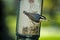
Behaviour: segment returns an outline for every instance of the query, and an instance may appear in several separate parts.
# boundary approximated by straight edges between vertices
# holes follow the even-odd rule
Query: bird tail
[[[28,12],[24,11],[23,12],[24,14],[28,16],[30,14]]]

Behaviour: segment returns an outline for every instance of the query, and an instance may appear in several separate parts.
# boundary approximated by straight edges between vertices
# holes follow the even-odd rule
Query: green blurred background
[[[43,8],[42,15],[46,17],[47,19],[47,21],[43,21],[42,24],[41,29],[40,36],[39,40],[60,40],[60,0],[43,0]],[[16,8],[17,4],[15,4],[19,2],[16,0],[3,0],[4,5],[5,3],[4,11],[5,15],[4,13],[5,17],[5,22],[6,26],[8,29],[8,35],[15,40],[16,36],[16,28],[17,14],[19,14],[15,11],[17,11]]]

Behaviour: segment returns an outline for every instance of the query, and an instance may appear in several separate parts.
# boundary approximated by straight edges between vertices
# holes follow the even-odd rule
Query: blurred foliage
[[[51,37],[43,37],[39,39],[41,40],[60,40],[60,37],[55,37],[49,36]]]
[[[60,4],[59,0],[44,0],[44,2],[43,2],[43,12],[42,15],[46,16],[47,20],[46,22],[42,22],[42,26],[45,26],[46,27],[47,26],[48,27],[49,25],[52,26],[52,25],[55,26],[55,25],[58,27],[60,27],[60,7],[59,4]],[[57,25],[56,25],[57,24]]]
[[[12,15],[6,17],[6,24],[9,30],[9,34],[12,34],[9,36],[15,37],[16,33],[15,35],[16,31],[16,16],[10,16]]]
[[[42,15],[44,15],[47,19],[49,21],[42,22],[42,27],[48,27],[52,26],[55,27],[53,26],[60,27],[60,0],[43,0],[43,9],[42,13],[43,11]],[[16,18],[18,13],[16,13],[16,4],[15,0],[3,0],[4,4],[5,2],[5,7],[4,11],[5,11],[6,18],[5,22],[6,20],[6,24],[9,30],[9,35],[13,37],[14,39],[16,32],[16,21],[17,19]],[[60,37],[54,37],[50,36],[52,37],[43,37],[39,39],[41,40],[60,40]]]

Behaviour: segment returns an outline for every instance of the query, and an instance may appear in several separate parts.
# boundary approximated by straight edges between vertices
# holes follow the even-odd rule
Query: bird
[[[39,13],[32,13],[24,11],[23,12],[24,14],[30,18],[28,19],[30,19],[35,22],[38,23],[39,23],[41,19],[46,20],[46,17],[43,16],[38,14]]]

